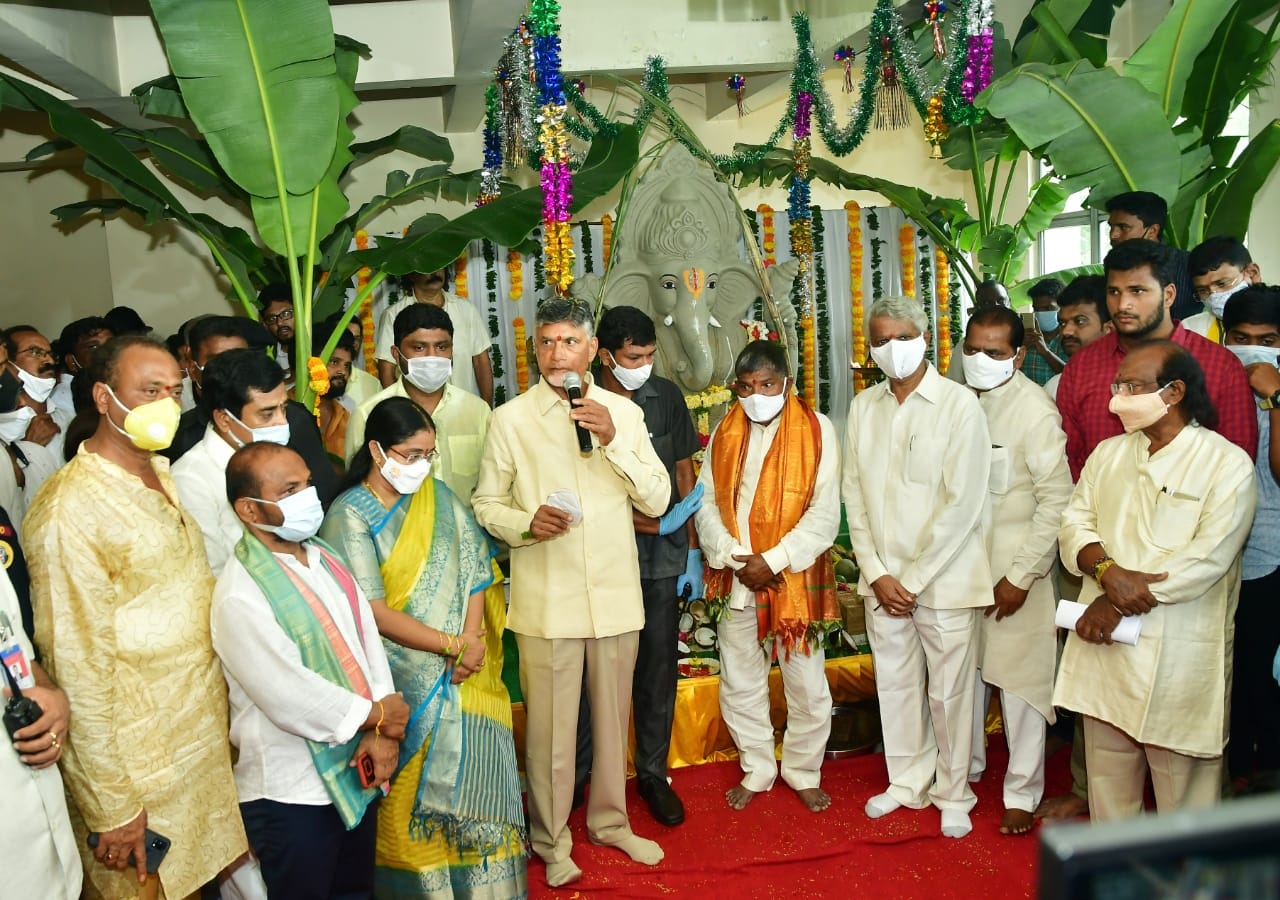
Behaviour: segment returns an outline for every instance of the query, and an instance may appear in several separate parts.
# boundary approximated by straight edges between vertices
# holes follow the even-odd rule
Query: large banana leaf
[[[1136,80],[1158,97],[1167,120],[1172,123],[1181,115],[1183,94],[1198,57],[1210,42],[1215,32],[1235,4],[1235,0],[1175,0],[1172,10],[1158,23],[1155,30],[1124,63],[1124,74]]]
[[[1015,307],[1022,306],[1024,302],[1030,304],[1029,289],[1041,280],[1051,278],[1056,279],[1066,284],[1070,284],[1075,278],[1087,275],[1103,275],[1103,268],[1101,264],[1071,268],[1045,273],[1016,283],[1008,286],[1008,292]]]
[[[1022,65],[998,80],[977,98],[976,104],[1007,123],[1024,144],[1049,158],[1058,177],[1071,192],[1085,188],[1091,190],[1085,204],[1100,208],[1110,196],[1133,190],[1149,190],[1167,198],[1175,196],[1181,182],[1182,166],[1180,150],[1157,98],[1131,78],[1125,78],[1108,68],[1098,69],[1085,61],[1053,67],[1040,64]]]
[[[1186,84],[1181,113],[1209,140],[1221,134],[1230,115],[1249,94],[1269,82],[1271,62],[1279,46],[1270,33],[1265,34],[1250,23],[1276,12],[1280,5],[1276,0],[1236,0],[1207,45],[1196,60]]]
[[[1273,120],[1251,140],[1234,164],[1231,176],[1209,194],[1206,206],[1205,231],[1206,236],[1228,235],[1243,239],[1247,230],[1254,200],[1280,161],[1280,120]]]
[[[190,116],[175,76],[168,74],[134,87],[131,93],[141,113],[145,116],[189,120]]]
[[[1123,4],[1124,0],[1036,0],[1032,9],[1043,6],[1066,34],[1069,42],[1078,54],[1098,66],[1105,65],[1107,53],[1106,36],[1109,32],[1116,8]],[[1070,61],[1034,17],[1028,15],[1021,25],[1013,50],[1013,60],[1015,64],[1038,62],[1048,64]]]

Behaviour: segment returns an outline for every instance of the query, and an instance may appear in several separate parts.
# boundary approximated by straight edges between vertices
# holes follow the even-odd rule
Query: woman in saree
[[[383,900],[426,897],[501,898],[526,896],[526,836],[508,693],[501,679],[505,606],[500,577],[492,560],[492,544],[463,503],[429,471],[437,456],[435,426],[426,412],[408,398],[395,397],[377,404],[367,419],[363,445],[350,463],[346,489],[332,504],[320,532],[344,557],[371,602],[397,685],[412,712],[391,792],[381,805],[377,840],[375,895]]]

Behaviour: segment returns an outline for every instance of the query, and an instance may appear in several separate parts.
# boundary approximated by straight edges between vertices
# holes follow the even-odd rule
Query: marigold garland
[[[937,304],[937,314],[936,321],[938,354],[937,365],[938,371],[945,375],[949,368],[952,348],[950,319],[951,291],[949,259],[941,248],[937,248],[934,255]]]
[[[760,214],[764,239],[762,243],[763,260],[766,267],[776,264],[776,235],[774,225],[774,209],[767,204],[760,204],[757,208],[758,213]]]
[[[373,297],[371,292],[366,298],[359,312],[359,319],[362,331],[361,343],[365,370],[370,374],[377,375],[376,353],[373,316],[372,309]],[[357,273],[357,295],[367,287],[372,274],[370,267],[361,267]],[[369,235],[366,229],[358,229],[355,234],[355,242],[358,250],[367,250],[369,246]]]
[[[902,271],[901,276],[902,291],[904,296],[916,299],[915,256],[914,237],[915,229],[909,221],[900,227],[898,236]]]
[[[454,264],[454,292],[457,297],[464,299],[468,299],[469,295],[467,269],[468,257],[466,250],[464,250],[457,259]]]
[[[518,394],[522,394],[527,391],[529,384],[529,368],[525,320],[521,317],[517,317],[512,321],[515,352],[515,369]]]
[[[518,301],[523,295],[523,257],[516,249],[508,250],[507,267],[510,278],[510,288],[509,297],[511,301]]]
[[[863,255],[861,219],[861,212],[858,202],[850,200],[845,205],[848,226],[848,245],[850,260],[851,311],[852,325],[852,360],[858,367],[854,372],[854,391],[859,391],[864,387],[864,381],[860,367],[866,364],[867,358],[863,280]]]
[[[611,215],[605,214],[601,218],[602,234],[602,256],[604,268],[607,271],[609,267],[612,248],[613,232],[614,221]]]
[[[318,422],[320,417],[320,401],[323,395],[327,393],[330,387],[327,365],[318,357],[312,356],[307,359],[308,385],[313,394],[314,400],[313,412]]]

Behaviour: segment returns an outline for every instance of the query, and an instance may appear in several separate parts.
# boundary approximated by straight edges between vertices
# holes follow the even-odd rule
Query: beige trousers
[[[546,639],[516,634],[521,685],[526,713],[526,767],[531,847],[548,864],[570,859],[573,842],[568,825],[575,777],[577,720],[585,666],[592,727],[593,757],[586,825],[591,841],[604,845],[616,844],[632,834],[625,806],[626,756],[633,674],[638,642],[638,631],[616,636],[592,639]]]
[[[1159,812],[1217,805],[1221,796],[1223,757],[1197,758],[1151,745],[1139,743],[1119,729],[1099,719],[1084,716],[1084,738],[1089,779],[1088,803],[1092,822],[1101,822],[1134,817],[1142,812],[1146,777],[1149,771]]]

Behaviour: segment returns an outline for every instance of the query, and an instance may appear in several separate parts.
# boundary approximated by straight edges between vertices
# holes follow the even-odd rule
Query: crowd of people
[[[822,646],[841,623],[830,551],[846,518],[875,659],[887,782],[864,806],[870,819],[934,805],[944,837],[964,838],[986,762],[984,725],[995,688],[1009,751],[1000,831],[1025,835],[1039,818],[1087,815],[1100,822],[1138,815],[1149,777],[1159,811],[1214,804],[1227,794],[1274,788],[1280,753],[1280,449],[1270,436],[1280,405],[1280,299],[1238,240],[1214,237],[1185,255],[1158,242],[1164,207],[1141,193],[1111,201],[1112,243],[1102,275],[1034,285],[1032,312],[1015,314],[1001,285],[980,288],[950,374],[928,361],[929,321],[918,301],[884,297],[868,311],[869,368],[884,377],[854,397],[843,434],[797,395],[784,348],[753,340],[735,360],[735,398],[702,453],[682,392],[653,372],[656,326],[641,310],[552,298],[538,306],[533,341],[540,379],[495,410],[485,331],[473,307],[447,292],[444,273],[414,275],[377,326],[375,379],[348,331],[329,360],[329,386],[313,410],[294,401],[293,306],[287,291],[264,289],[259,319],[201,315],[163,343],[131,309],[70,323],[53,344],[34,327],[10,326],[0,347],[0,439],[12,465],[0,465],[0,650],[29,711],[0,760],[7,870],[14,896],[224,898],[527,896],[529,850],[541,857],[551,887],[579,880],[569,813],[585,803],[587,837],[647,866],[663,861],[661,844],[633,832],[625,801],[630,721],[638,792],[656,823],[677,828],[686,812],[666,773],[676,693],[677,597],[704,595],[718,618],[721,711],[743,770],[725,805],[741,811],[780,777],[815,815],[833,803],[820,782],[833,710]],[[1073,745],[1071,795],[1043,797],[1051,726]],[[526,718],[523,758],[518,760],[501,638],[514,632]],[[769,672],[779,665],[789,716],[779,756],[769,712]],[[1060,597],[1077,597],[1078,621],[1062,632],[1054,626]]]

